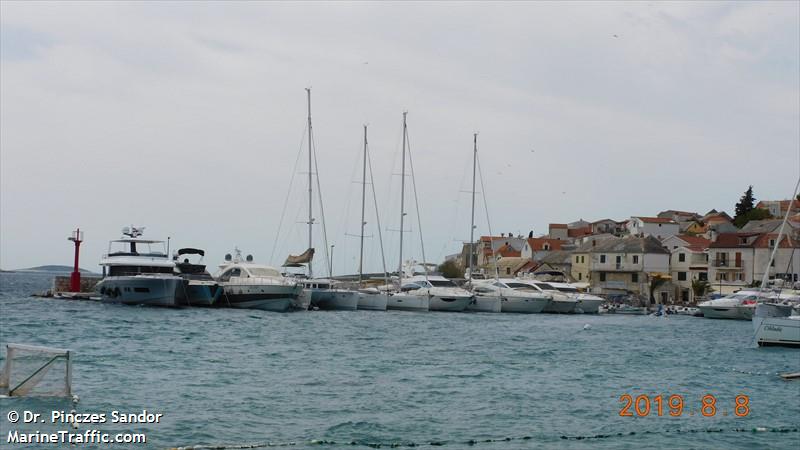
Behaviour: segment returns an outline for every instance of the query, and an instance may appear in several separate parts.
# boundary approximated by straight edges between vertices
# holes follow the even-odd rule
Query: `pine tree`
[[[751,184],[735,206],[735,215],[734,220],[741,217],[745,217],[750,211],[754,209],[754,203],[755,199],[753,195],[753,189]]]

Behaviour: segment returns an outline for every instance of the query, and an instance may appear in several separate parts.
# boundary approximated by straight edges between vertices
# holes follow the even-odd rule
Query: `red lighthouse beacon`
[[[74,268],[70,278],[70,288],[71,292],[81,292],[80,285],[79,258],[79,249],[80,245],[83,240],[83,232],[79,228],[72,232],[72,234],[67,240],[73,241],[75,245],[74,264]]]

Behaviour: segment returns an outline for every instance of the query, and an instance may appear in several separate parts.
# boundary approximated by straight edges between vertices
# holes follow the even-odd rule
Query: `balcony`
[[[743,262],[740,260],[736,261],[732,261],[727,259],[714,259],[711,261],[713,267],[722,268],[739,269],[743,267]]]

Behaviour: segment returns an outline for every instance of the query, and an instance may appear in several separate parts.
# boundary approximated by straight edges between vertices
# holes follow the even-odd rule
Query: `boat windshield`
[[[280,273],[276,269],[260,267],[248,267],[247,270],[251,275],[253,277],[280,277]]]
[[[528,284],[524,283],[512,282],[514,283],[506,283],[506,284],[509,288],[516,289],[523,289],[534,290],[534,288]]]
[[[558,287],[557,290],[562,292],[577,293],[579,292],[576,288],[572,287]]]
[[[136,242],[120,240],[121,241],[111,241],[109,245],[108,252],[109,255],[126,256],[146,256],[165,257],[167,256],[165,243],[160,241],[150,242]]]
[[[551,285],[546,283],[534,283],[536,286],[543,290],[554,291],[558,291],[558,289],[557,289]]]
[[[449,280],[428,280],[431,285],[435,287],[457,287],[457,285],[451,281]]]

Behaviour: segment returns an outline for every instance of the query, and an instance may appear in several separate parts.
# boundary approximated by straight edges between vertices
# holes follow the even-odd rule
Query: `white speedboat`
[[[251,254],[243,261],[237,248],[235,257],[231,258],[230,254],[226,255],[226,261],[222,264],[215,278],[223,287],[224,291],[218,302],[220,306],[250,309],[257,309],[276,312],[286,312],[292,308],[302,290],[302,285],[294,279],[282,276],[280,272],[273,267],[254,263]]]
[[[778,346],[795,347],[800,348],[800,316],[792,315],[792,306],[788,305],[768,303],[760,303],[756,307],[753,317],[754,337],[758,346]]]
[[[185,280],[174,274],[175,264],[167,255],[164,241],[141,239],[145,227],[125,227],[122,231],[124,238],[110,241],[108,251],[101,259],[100,263],[106,275],[95,287],[104,302],[138,305],[163,306],[172,307],[178,305],[176,295]]]
[[[405,280],[402,291],[411,292],[416,296],[425,296],[429,297],[428,311],[455,312],[461,312],[465,310],[472,299],[473,295],[468,291],[459,287],[449,279],[439,275],[418,275]]]
[[[568,283],[554,282],[551,281],[547,283],[551,285],[561,292],[565,293],[572,298],[578,301],[576,312],[581,312],[587,314],[598,314],[600,306],[605,301],[603,298],[590,294],[581,292],[574,286]]]
[[[548,282],[548,283],[535,280],[517,279],[516,282],[527,284],[540,292],[550,294],[552,298],[543,311],[546,313],[558,313],[563,314],[574,313],[578,305],[578,300],[559,290]]]
[[[387,310],[393,310],[423,312],[429,311],[430,299],[428,295],[418,295],[414,293],[414,289],[409,291],[402,291],[394,293],[387,298]]]
[[[500,306],[500,311],[506,313],[541,313],[549,304],[552,298],[551,294],[543,292],[525,283],[512,279],[500,279],[496,280],[486,280],[480,283],[476,283],[473,289],[476,299],[487,298],[499,300]]]
[[[733,294],[720,298],[699,303],[697,306],[706,318],[718,319],[751,320],[759,299],[762,297],[758,291],[750,290],[742,290]]]
[[[473,293],[474,295],[471,302],[467,306],[467,311],[480,312],[485,312],[498,313],[502,312],[502,300],[500,296],[488,294],[480,295],[474,288]]]

